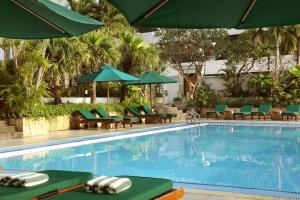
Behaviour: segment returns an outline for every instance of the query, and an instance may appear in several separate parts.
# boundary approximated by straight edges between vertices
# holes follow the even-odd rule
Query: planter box
[[[44,117],[36,119],[23,118],[19,119],[10,119],[9,121],[9,125],[12,125],[16,127],[16,131],[21,132],[23,132],[23,137],[38,136],[43,135],[47,135],[52,131],[56,131],[69,130],[70,128],[70,117],[68,116],[59,116],[54,118],[48,119],[44,118]]]

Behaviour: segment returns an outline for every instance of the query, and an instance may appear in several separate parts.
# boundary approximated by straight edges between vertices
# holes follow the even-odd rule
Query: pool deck
[[[131,130],[137,130],[147,128],[164,126],[169,125],[173,125],[185,123],[185,121],[178,121],[173,123],[163,124],[137,124],[132,128],[128,126],[126,128],[112,129],[108,130],[97,128],[99,129],[90,129],[86,130],[82,129],[80,130],[76,130],[60,131],[52,132],[48,135],[39,136],[17,139],[4,140],[0,140],[0,148],[9,147],[15,147],[25,145],[30,145],[43,143],[51,141],[56,141],[73,138],[77,138],[87,136],[92,136],[104,134],[109,134],[113,135],[115,133],[125,132]],[[247,195],[236,193],[230,193],[214,191],[209,191],[193,189],[185,189],[185,195],[183,200],[260,200],[258,199],[264,200],[279,199],[283,200],[288,198],[261,197],[259,196]],[[259,122],[259,121],[243,120],[237,120],[233,121],[229,120],[211,120],[201,119],[201,123],[210,122],[218,122],[222,123],[229,122],[233,122],[237,123],[242,122]],[[300,121],[268,121],[260,121],[261,123],[270,123],[270,122],[278,124],[286,123],[287,124],[295,124],[300,125]]]

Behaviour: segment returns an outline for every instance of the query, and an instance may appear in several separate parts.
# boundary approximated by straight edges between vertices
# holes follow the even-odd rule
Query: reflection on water
[[[0,160],[0,164],[6,168],[33,170],[58,169],[63,170],[89,171],[96,175],[134,175],[169,178],[175,181],[252,188],[294,192],[300,192],[300,131],[295,128],[274,127],[224,126],[211,125],[167,133],[96,144],[87,145],[44,152]]]

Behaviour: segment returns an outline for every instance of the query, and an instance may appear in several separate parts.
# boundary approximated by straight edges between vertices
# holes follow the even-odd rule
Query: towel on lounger
[[[99,183],[101,181],[107,178],[107,176],[102,176],[98,177],[89,181],[85,184],[84,189],[86,192],[91,193],[95,191],[95,189],[94,189]]]
[[[7,170],[6,173],[4,169],[1,174],[0,172],[0,186],[11,187],[31,187],[39,185],[48,181],[49,180],[49,176],[45,174],[39,173],[30,172],[26,172],[14,170]]]
[[[107,193],[108,194],[116,194],[121,192],[131,187],[132,185],[131,179],[126,178],[110,177],[104,176],[100,176],[102,177],[99,177],[87,182],[85,185],[84,190],[89,193],[94,192],[94,193],[103,194]]]

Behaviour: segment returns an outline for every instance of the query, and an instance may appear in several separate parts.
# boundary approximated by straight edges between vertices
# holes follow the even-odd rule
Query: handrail
[[[189,121],[187,120],[191,120],[192,125],[194,121],[194,119],[197,119],[199,124],[200,124],[200,118],[201,118],[200,114],[196,113],[197,112],[187,111],[186,120],[187,124]],[[189,118],[190,117],[192,118]]]

